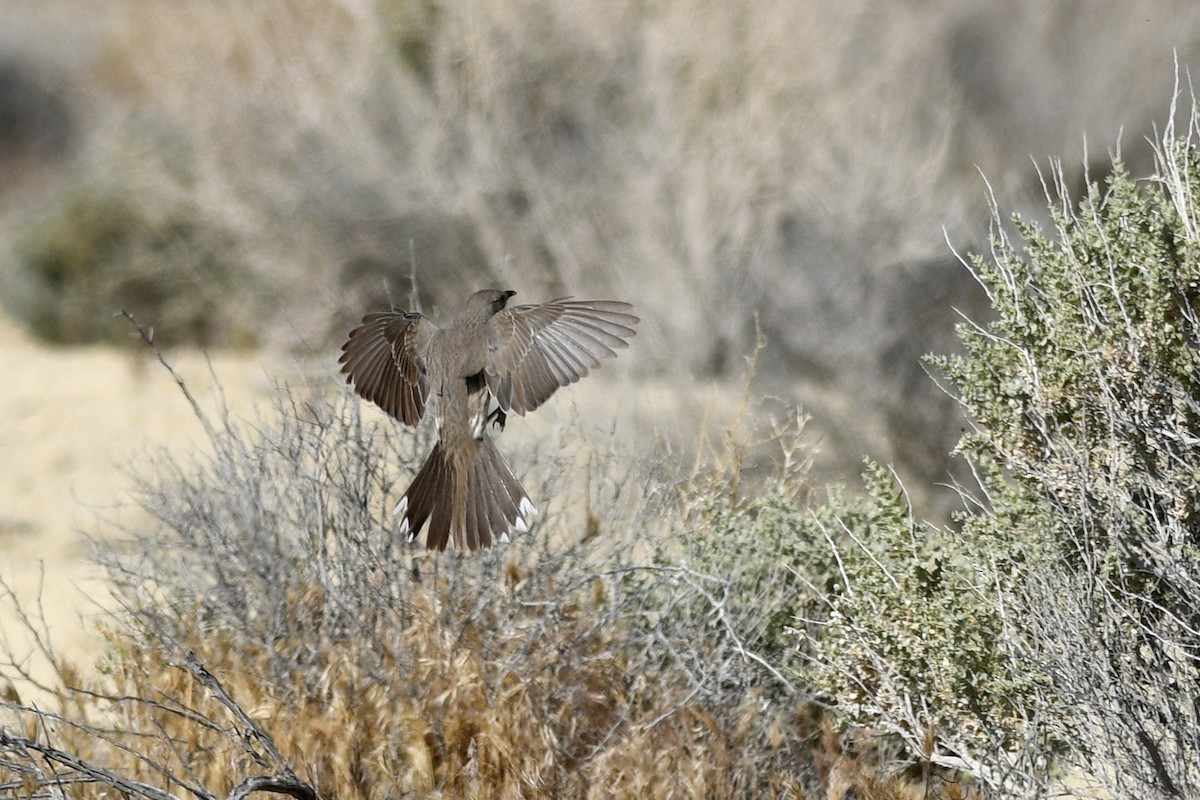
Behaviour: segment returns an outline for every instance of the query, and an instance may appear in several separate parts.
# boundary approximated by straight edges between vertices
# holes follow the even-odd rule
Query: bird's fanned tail
[[[496,541],[508,541],[510,530],[526,532],[539,512],[492,441],[487,438],[477,438],[449,453],[441,441],[437,443],[395,509],[395,513],[401,517],[400,531],[410,542],[416,538],[425,524],[430,523],[425,545],[430,549],[445,550],[452,537],[456,547],[476,550],[489,547]]]

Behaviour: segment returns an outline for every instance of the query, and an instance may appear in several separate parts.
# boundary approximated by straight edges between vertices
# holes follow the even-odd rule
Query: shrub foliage
[[[1146,797],[1190,796],[1200,790],[1200,517],[1197,513],[1200,488],[1200,259],[1200,214],[1193,200],[1200,181],[1194,118],[1185,139],[1168,132],[1158,151],[1157,176],[1136,182],[1118,162],[1104,189],[1094,186],[1080,206],[1055,205],[1051,236],[1026,223],[1018,226],[1024,252],[999,235],[991,263],[977,259],[976,270],[988,288],[1000,318],[987,329],[966,328],[967,356],[945,362],[979,428],[962,443],[967,454],[992,470],[986,485],[993,511],[973,519],[968,529],[987,542],[996,562],[998,602],[1020,635],[1010,639],[1019,668],[1045,676],[1047,689],[1037,700],[1056,728],[1068,735],[1078,764],[1106,763],[1117,793]],[[1053,171],[1055,196],[1066,197],[1060,171]]]
[[[1182,138],[1169,127],[1157,152],[1157,176],[1136,181],[1118,161],[1106,182],[1073,206],[1061,168],[1053,165],[1047,182],[1052,230],[1017,217],[1010,228],[996,215],[991,256],[973,258],[970,267],[989,293],[996,317],[987,324],[961,324],[964,355],[934,360],[950,376],[973,423],[959,446],[979,479],[956,533],[914,523],[882,473],[869,471],[867,513],[844,515],[828,537],[842,582],[814,589],[827,613],[797,629],[816,684],[824,689],[844,721],[897,735],[913,758],[966,770],[991,791],[1010,796],[1047,793],[1065,769],[1103,785],[1116,796],[1180,797],[1200,791],[1200,526],[1196,510],[1200,471],[1200,315],[1200,214],[1194,205],[1200,174],[1195,120]]]

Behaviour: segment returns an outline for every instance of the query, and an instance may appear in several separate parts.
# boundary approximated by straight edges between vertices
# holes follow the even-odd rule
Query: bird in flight
[[[435,394],[438,441],[396,507],[401,532],[412,542],[429,522],[426,547],[443,551],[452,539],[456,547],[474,551],[508,539],[510,530],[527,532],[538,510],[487,433],[490,423],[503,429],[508,414],[524,415],[540,406],[559,388],[575,382],[627,344],[640,318],[630,313],[632,305],[621,301],[557,299],[541,304],[506,306],[515,291],[487,289],[471,294],[462,313],[444,328],[418,313],[398,310],[368,314],[343,345],[339,364],[356,393],[407,425],[416,426],[424,416],[429,399]]]

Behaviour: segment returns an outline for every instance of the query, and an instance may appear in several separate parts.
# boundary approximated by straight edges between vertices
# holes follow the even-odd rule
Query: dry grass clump
[[[882,772],[874,755],[858,756],[801,706],[770,721],[771,748],[812,765],[798,774],[784,767],[748,781],[747,762],[764,758],[752,730],[763,721],[763,696],[752,691],[737,710],[737,725],[699,704],[679,705],[676,698],[664,697],[633,706],[619,688],[630,684],[629,663],[612,658],[584,671],[564,670],[550,663],[565,656],[561,649],[550,648],[518,675],[466,644],[415,630],[408,636],[420,658],[416,668],[396,660],[397,673],[386,686],[367,676],[347,654],[336,654],[327,664],[328,680],[320,686],[277,687],[263,680],[234,637],[211,636],[212,661],[190,652],[177,661],[121,640],[102,680],[83,681],[67,666],[62,675],[72,688],[56,692],[62,714],[33,710],[11,689],[3,704],[17,724],[0,727],[0,787],[33,798],[46,786],[71,785],[71,797],[103,797],[116,788],[133,797],[161,798],[157,791],[207,798],[242,797],[247,787],[262,786],[297,797],[376,798],[402,796],[529,798],[587,797],[964,798],[972,795],[959,785]]]
[[[458,797],[537,797],[708,796],[713,787],[725,786],[725,796],[787,796],[783,787],[808,784],[802,764],[756,776],[753,763],[764,758],[752,733],[764,722],[748,718],[732,731],[719,712],[682,704],[685,688],[667,692],[627,646],[627,632],[601,630],[594,621],[605,612],[587,601],[557,610],[563,616],[551,626],[541,620],[544,608],[527,609],[522,630],[505,632],[495,614],[445,596],[446,608],[432,609],[433,598],[423,593],[413,601],[408,624],[397,618],[376,621],[376,630],[394,644],[369,670],[357,659],[353,640],[321,649],[315,660],[311,641],[276,641],[272,654],[248,652],[240,636],[209,634],[196,654],[272,737],[295,771],[324,796],[378,798],[410,793]],[[122,721],[123,731],[160,729],[183,746],[192,779],[222,795],[260,766],[225,729],[205,729],[188,717],[141,707]],[[187,707],[203,707],[190,674],[173,667],[162,652],[124,647],[112,674],[117,694],[176,697]],[[312,662],[285,684],[269,677],[278,658]],[[183,772],[185,761],[166,748],[164,739],[142,755]],[[75,751],[112,759],[111,749],[87,737],[67,736]],[[782,738],[798,736],[798,720],[776,711],[777,749],[786,749]],[[291,611],[299,621],[315,613],[322,600],[315,596],[299,600]],[[761,716],[760,699],[752,692],[735,714]],[[146,770],[131,757],[118,758],[113,767],[136,775]]]

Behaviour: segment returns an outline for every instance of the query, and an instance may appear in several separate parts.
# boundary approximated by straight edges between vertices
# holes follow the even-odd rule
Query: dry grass
[[[71,797],[101,797],[118,783],[94,773],[199,796],[226,797],[250,775],[278,775],[286,768],[324,797],[373,798],[408,796],[527,798],[685,797],[864,798],[968,797],[967,789],[938,779],[927,790],[920,778],[884,774],[871,758],[855,756],[802,705],[768,712],[761,692],[749,691],[738,706],[721,713],[698,703],[680,704],[685,688],[670,692],[637,684],[639,665],[621,656],[623,631],[599,632],[586,620],[601,608],[582,604],[535,645],[518,633],[501,652],[482,647],[496,621],[459,606],[451,610],[479,623],[450,631],[432,621],[445,613],[417,607],[409,624],[391,620],[404,651],[385,654],[378,664],[389,675],[369,674],[348,649],[324,649],[310,666],[322,670],[322,680],[312,684],[299,673],[289,685],[265,678],[279,658],[312,660],[312,642],[276,641],[272,654],[248,652],[242,637],[209,633],[196,657],[269,738],[284,760],[276,763],[265,755],[269,748],[216,702],[186,664],[191,654],[173,659],[115,635],[104,679],[87,682],[65,666],[61,679],[74,688],[57,692],[63,715],[18,712],[22,725],[5,728],[0,746],[0,785],[30,769],[14,769],[29,752],[13,736],[55,747],[92,767],[91,789],[76,785]],[[61,780],[87,772],[53,765],[29,774],[30,797],[53,776]],[[321,597],[299,598],[293,610],[299,619],[315,613]],[[778,769],[755,775],[754,761],[778,761]],[[11,710],[20,697],[11,691],[5,704]]]
[[[475,627],[447,632],[425,619],[398,627],[406,652],[387,654],[380,664],[392,674],[382,682],[346,651],[328,650],[312,666],[324,669],[324,680],[312,686],[300,676],[284,687],[264,678],[278,657],[312,656],[312,643],[279,641],[273,654],[248,652],[240,637],[209,634],[198,657],[261,729],[268,732],[285,761],[270,762],[249,728],[227,715],[180,658],[172,659],[116,636],[104,679],[84,682],[67,666],[61,677],[72,689],[57,692],[62,717],[23,710],[2,734],[52,746],[111,776],[202,796],[224,797],[251,775],[278,774],[283,764],[324,797],[376,798],[402,796],[550,798],[653,797],[875,798],[968,797],[966,788],[937,779],[928,793],[919,777],[884,774],[873,759],[854,755],[802,705],[767,713],[762,692],[749,691],[739,706],[721,714],[696,703],[680,704],[684,688],[663,695],[630,679],[641,666],[620,657],[622,633],[600,634],[583,621],[594,609],[581,604],[575,617],[533,648],[522,636],[503,652],[490,652],[479,645],[493,633]],[[16,740],[0,740],[0,784],[28,770],[15,768],[30,752]],[[85,771],[51,767],[32,774],[27,784],[31,793],[54,776],[61,780]],[[101,796],[118,782],[93,777],[93,789],[74,788],[72,797]],[[782,761],[778,769],[754,776],[753,761]],[[294,611],[300,617],[312,612],[313,597],[299,601]],[[5,704],[11,710],[20,697],[11,691]]]

